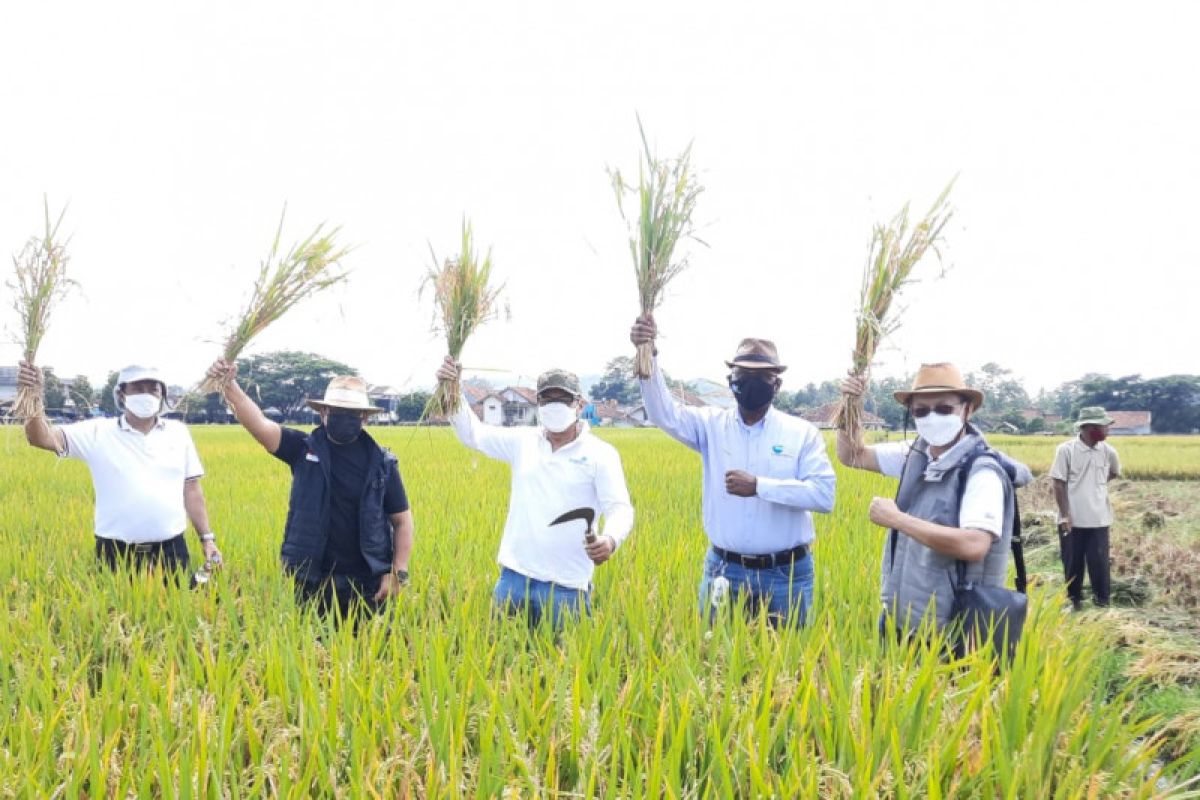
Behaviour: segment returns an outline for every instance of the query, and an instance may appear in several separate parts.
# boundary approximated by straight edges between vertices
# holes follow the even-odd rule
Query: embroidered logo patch
[[[305,457],[307,461],[314,462],[320,462],[318,457],[313,451],[307,452]]]
[[[777,444],[772,447],[773,454],[779,455],[783,453],[784,448],[782,444]]]

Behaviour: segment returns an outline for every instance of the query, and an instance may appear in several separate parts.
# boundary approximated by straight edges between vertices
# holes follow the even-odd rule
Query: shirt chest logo
[[[316,453],[310,450],[305,454],[305,459],[310,462],[319,463],[320,460]]]

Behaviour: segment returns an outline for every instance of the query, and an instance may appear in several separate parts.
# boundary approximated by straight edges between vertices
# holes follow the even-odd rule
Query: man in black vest
[[[239,421],[267,451],[289,465],[293,478],[281,557],[285,569],[294,579],[298,601],[315,603],[322,614],[335,609],[340,619],[362,610],[376,613],[408,580],[408,564],[413,542],[413,520],[395,456],[378,445],[362,426],[370,416],[383,410],[370,405],[364,381],[357,377],[334,377],[321,401],[311,400],[307,403],[320,414],[321,425],[308,434],[270,421],[236,382],[237,366],[218,359],[207,373],[224,384],[225,396]]]

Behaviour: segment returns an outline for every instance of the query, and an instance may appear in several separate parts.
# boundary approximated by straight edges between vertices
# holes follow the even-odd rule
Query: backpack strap
[[[1027,587],[1027,574],[1023,551],[1022,526],[1016,485],[1012,485],[1013,525],[1010,546],[1013,556],[1016,571],[1015,588],[1020,593],[1025,594]],[[963,458],[959,467],[963,472],[963,479],[959,482],[958,499],[960,509],[967,482],[976,459],[983,455],[996,456],[995,452],[984,444]],[[1008,473],[1002,459],[996,458],[997,463],[1012,482],[1014,476]],[[965,562],[958,562],[960,584],[965,574]]]

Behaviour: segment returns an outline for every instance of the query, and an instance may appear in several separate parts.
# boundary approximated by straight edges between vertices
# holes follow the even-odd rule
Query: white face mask
[[[565,431],[576,422],[577,418],[575,410],[572,406],[565,403],[555,402],[538,407],[538,418],[542,425],[548,430],[554,433],[561,433]]]
[[[142,393],[125,396],[124,403],[125,409],[135,416],[141,419],[149,419],[155,416],[160,412],[162,405],[161,399],[155,395]]]
[[[931,445],[939,447],[945,446],[951,443],[963,428],[965,420],[957,413],[942,415],[932,411],[927,416],[915,419],[915,425],[919,436]]]

